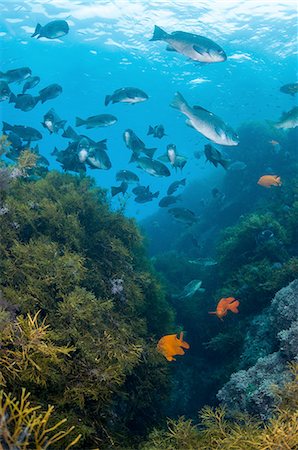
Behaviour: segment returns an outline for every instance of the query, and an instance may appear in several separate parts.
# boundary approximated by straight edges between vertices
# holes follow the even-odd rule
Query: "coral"
[[[287,367],[287,361],[297,360],[298,355],[297,309],[298,287],[298,280],[295,280],[286,287],[277,292],[270,305],[263,313],[254,319],[245,339],[244,350],[241,358],[244,365],[249,362],[255,364],[246,370],[240,370],[232,375],[229,382],[218,392],[218,397],[227,407],[230,412],[243,411],[260,416],[263,420],[269,418],[278,400],[272,388],[273,384],[281,386],[289,379],[289,373]],[[279,351],[271,353],[275,349]]]
[[[6,394],[2,389],[0,392],[0,447],[9,450],[19,449],[17,450],[24,450],[32,448],[36,450],[44,450],[55,447],[55,443],[59,442],[59,449],[61,449],[68,450],[79,442],[81,436],[79,435],[72,440],[68,445],[62,442],[69,434],[73,434],[74,427],[72,426],[66,429],[61,428],[67,419],[63,419],[56,423],[52,423],[53,406],[49,406],[46,412],[40,412],[40,406],[31,406],[29,395],[23,388],[19,400],[10,394]]]

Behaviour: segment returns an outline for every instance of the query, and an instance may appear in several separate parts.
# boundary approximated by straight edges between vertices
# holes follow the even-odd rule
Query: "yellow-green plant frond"
[[[22,151],[18,159],[18,167],[22,170],[26,172],[26,171],[35,167],[37,163],[38,156],[34,153],[29,150],[31,149],[26,149]]]
[[[0,416],[1,420],[0,435],[0,447],[12,450],[16,449],[21,450],[33,449],[38,450],[45,450],[52,447],[52,445],[59,441],[59,449],[67,450],[74,446],[80,439],[80,434],[76,437],[68,444],[63,445],[62,441],[74,430],[74,426],[67,428],[61,428],[67,419],[63,419],[56,423],[52,423],[52,414],[54,410],[54,406],[48,406],[47,412],[40,412],[40,406],[32,406],[29,399],[30,394],[26,392],[23,388],[19,401],[10,394],[6,394],[2,389],[0,392]],[[2,447],[1,444],[6,446]]]
[[[51,366],[59,363],[61,355],[67,355],[75,349],[68,347],[61,347],[54,344],[51,340],[51,333],[49,329],[49,325],[46,325],[45,319],[39,320],[40,310],[33,317],[29,312],[26,317],[22,316],[18,316],[15,322],[10,322],[1,334],[2,344],[0,351],[0,370],[2,381],[2,385],[6,378],[11,379],[19,378],[25,381],[31,381],[40,384],[45,384]]]
[[[9,149],[11,145],[11,142],[9,140],[7,135],[2,134],[0,137],[0,156],[6,153]]]

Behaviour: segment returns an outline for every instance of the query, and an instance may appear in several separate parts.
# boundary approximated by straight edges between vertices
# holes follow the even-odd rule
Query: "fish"
[[[221,145],[234,146],[238,145],[239,141],[239,137],[235,131],[229,126],[224,123],[223,120],[211,112],[199,106],[190,107],[180,92],[176,92],[174,98],[170,104],[170,106],[178,110],[182,113],[187,116],[188,120],[187,123],[200,133],[213,142]]]
[[[78,140],[80,137],[71,126],[68,126],[66,130],[64,130],[63,134],[60,136],[73,140]]]
[[[157,160],[153,160],[147,157],[141,157],[137,159],[138,168],[139,167],[140,168],[151,175],[157,177],[166,177],[170,176],[170,172],[168,168],[163,164]]]
[[[32,141],[36,141],[42,139],[42,136],[40,132],[34,128],[27,126],[17,125],[13,125],[13,126],[5,122],[3,122],[3,132],[10,131],[11,131],[17,135],[22,139],[29,142]]]
[[[138,193],[134,200],[138,203],[146,203],[151,201],[159,196],[159,191],[158,191],[154,193],[150,192],[149,187],[148,185],[143,192],[138,192]]]
[[[214,63],[226,61],[227,57],[225,51],[220,46],[210,39],[199,35],[182,31],[176,31],[169,34],[155,24],[153,36],[149,41],[155,41],[160,40],[165,41],[168,45],[167,50],[178,52],[191,59],[203,63]]]
[[[133,104],[141,102],[148,100],[148,96],[145,92],[140,89],[132,87],[124,87],[114,91],[114,93],[110,95],[106,95],[105,100],[105,105],[107,106],[110,102],[115,103],[124,103]]]
[[[67,121],[68,120],[63,120],[61,119],[53,108],[51,108],[44,116],[43,122],[41,123],[43,127],[47,129],[50,133],[50,134],[54,133],[58,133],[59,130],[62,129],[64,130],[65,125]]]
[[[207,258],[209,257],[204,258],[202,257],[195,260],[188,260],[188,263],[198,265],[200,265],[204,267],[210,267],[214,266],[218,264],[218,262],[212,258]]]
[[[141,196],[146,194],[146,192],[149,192],[149,184],[146,188],[146,186],[143,186],[139,185],[132,189],[133,194],[135,194],[137,196]]]
[[[29,94],[19,94],[16,96],[12,93],[10,97],[9,103],[14,103],[16,109],[20,109],[21,111],[26,112],[30,111],[36,106],[40,99],[39,97],[35,97]]]
[[[92,116],[87,118],[85,120],[78,117],[76,117],[76,124],[75,126],[77,127],[85,125],[87,129],[92,129],[92,128],[109,126],[114,124],[117,122],[117,118],[115,116],[107,114],[102,114],[100,115]]]
[[[12,93],[6,81],[0,81],[0,102],[9,100],[12,94]]]
[[[236,161],[230,164],[229,163],[227,169],[230,171],[240,171],[244,170],[247,166],[244,162],[240,161]]]
[[[154,127],[150,126],[149,127],[147,134],[148,135],[154,135],[152,136],[160,139],[167,134],[164,133],[164,126],[161,124],[155,126]]]
[[[31,76],[26,79],[27,80],[24,85],[23,88],[22,93],[25,94],[28,89],[31,89],[35,87],[40,81],[40,77],[38,76]]]
[[[62,37],[69,33],[69,27],[68,23],[64,20],[55,20],[50,22],[43,26],[38,23],[36,26],[35,30],[31,37],[33,37],[37,36],[37,40],[38,39],[43,37],[49,39],[54,39]]]
[[[185,186],[186,182],[186,178],[184,178],[184,179],[172,182],[168,188],[167,193],[168,196],[173,194],[174,193],[175,193],[179,186]]]
[[[298,91],[298,83],[288,83],[290,84],[286,84],[281,87],[280,86],[280,91],[284,93],[288,94],[292,96],[296,96],[295,95]]]
[[[96,169],[109,170],[112,166],[111,162],[108,155],[105,150],[101,148],[98,146],[99,147],[94,147],[90,150],[88,155],[86,159],[86,163],[88,164],[91,169]]]
[[[60,95],[62,92],[62,87],[58,84],[54,83],[44,88],[40,91],[39,90],[39,95],[41,102],[42,103],[43,103],[51,99],[53,99]]]
[[[128,188],[128,183],[124,181],[123,180],[119,187],[115,186],[112,186],[111,189],[112,197],[113,197],[118,194],[121,193],[124,195],[126,192]]]
[[[264,230],[263,230],[258,233],[255,238],[257,244],[263,244],[269,241],[270,240],[274,239],[275,236],[273,231],[268,229]]]
[[[260,177],[257,183],[258,184],[262,186],[267,188],[271,188],[271,186],[281,186],[282,184],[282,182],[280,176],[274,175],[265,175]]]
[[[194,151],[193,154],[194,158],[198,160],[201,158],[202,154],[200,151]]]
[[[152,158],[156,149],[157,148],[151,148],[147,149],[145,146],[144,142],[136,135],[132,129],[126,129],[123,134],[123,139],[125,143],[126,147],[132,150],[133,154],[131,158],[130,162],[133,162],[137,160],[141,152],[143,152],[148,158]]]
[[[175,207],[177,208],[172,208],[167,211],[177,220],[191,224],[196,223],[198,220],[194,212],[186,208],[185,208]]]
[[[169,361],[175,361],[174,356],[179,355],[184,355],[185,353],[184,349],[189,349],[190,345],[185,341],[184,342],[183,338],[184,333],[182,331],[178,339],[177,334],[167,335],[163,336],[157,343],[157,351],[163,355]]]
[[[176,145],[174,144],[168,144],[166,154],[159,157],[158,159],[161,161],[166,162],[170,162],[171,166],[176,169],[179,168],[182,170],[185,165],[187,161],[187,158],[181,155],[177,155]]]
[[[162,207],[167,207],[179,201],[179,197],[177,196],[173,196],[169,195],[171,196],[166,196],[162,198],[159,202],[159,206]]]
[[[116,180],[119,181],[124,181],[127,183],[132,183],[139,182],[139,178],[136,174],[131,171],[127,170],[121,170],[117,172],[116,176]]]
[[[220,299],[217,305],[216,311],[212,312],[208,312],[210,313],[208,314],[215,315],[220,319],[223,320],[223,317],[227,315],[228,310],[229,310],[236,314],[239,312],[238,307],[240,303],[240,302],[233,297],[227,297],[229,298],[224,298]]]
[[[8,84],[16,82],[20,83],[26,79],[31,76],[32,72],[30,68],[28,67],[22,67],[17,69],[9,70],[6,72],[0,72],[0,79],[1,79],[7,82]]]
[[[77,152],[77,146],[76,142],[72,142],[65,150],[60,151],[55,147],[53,153],[52,151],[51,155],[56,156],[56,160],[61,164],[63,169],[66,171],[71,171],[79,173],[83,173],[86,172],[86,167],[84,163],[80,162]]]
[[[205,292],[205,289],[201,287],[202,285],[202,281],[200,280],[192,280],[184,287],[182,292],[179,296],[180,299],[183,299],[192,297],[196,292],[203,293]]]
[[[280,129],[280,128],[285,129],[289,129],[294,128],[298,126],[298,107],[293,107],[290,111],[286,112],[283,113],[279,121],[275,124],[275,128]]]
[[[204,148],[204,152],[206,157],[206,161],[208,161],[214,165],[216,167],[217,167],[219,163],[226,171],[228,169],[229,161],[223,159],[221,154],[216,148],[209,144],[206,144]]]

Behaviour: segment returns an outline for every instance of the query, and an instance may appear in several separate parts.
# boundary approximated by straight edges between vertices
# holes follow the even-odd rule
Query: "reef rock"
[[[277,292],[270,305],[264,312],[256,317],[248,331],[242,356],[243,366],[246,361],[254,361],[253,365],[246,370],[241,370],[233,374],[230,379],[218,393],[217,397],[225,404],[231,414],[239,411],[257,415],[263,420],[268,419],[278,401],[273,385],[281,387],[290,379],[290,373],[288,367],[288,362],[298,359],[298,279],[292,282],[286,287]]]

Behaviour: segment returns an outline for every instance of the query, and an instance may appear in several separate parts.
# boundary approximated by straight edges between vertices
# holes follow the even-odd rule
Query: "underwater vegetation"
[[[197,449],[204,450],[271,450],[275,449],[292,450],[298,448],[298,368],[297,363],[291,366],[291,379],[281,390],[276,390],[280,398],[280,405],[275,409],[271,418],[265,425],[253,416],[242,413],[231,420],[223,407],[212,408],[208,407],[203,408],[199,414],[200,424],[196,425],[191,421],[182,417],[177,420],[169,420],[167,430],[153,430],[147,442],[140,449],[145,450],[193,450]]]

